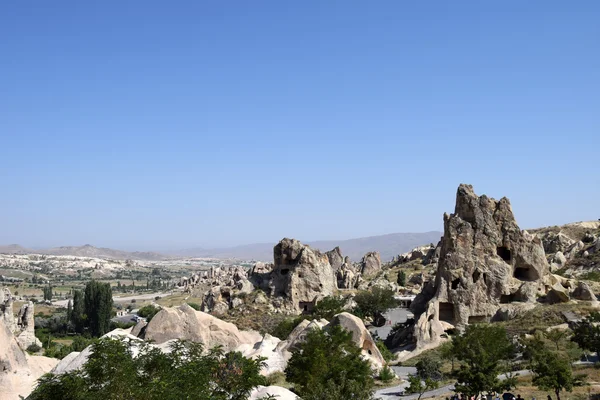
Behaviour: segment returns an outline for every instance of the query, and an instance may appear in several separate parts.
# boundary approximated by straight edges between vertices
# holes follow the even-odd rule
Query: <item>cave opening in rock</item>
[[[445,321],[451,323],[455,322],[454,321],[454,306],[452,303],[446,302],[441,302],[443,303],[439,303],[439,318],[441,321]]]
[[[305,314],[312,313],[312,312],[314,308],[314,303],[312,302],[299,302],[299,307],[303,314],[304,313]]]
[[[287,275],[289,273],[289,269],[281,269],[280,271],[281,275]]]
[[[458,278],[454,280],[451,283],[451,287],[453,290],[457,289],[460,283],[460,278]]]
[[[534,281],[538,279],[539,277],[537,271],[533,268],[529,266],[520,266],[515,268],[513,276],[517,279],[523,281]]]
[[[480,277],[481,274],[480,273],[478,270],[475,270],[472,275],[473,282],[477,282]]]
[[[497,247],[497,255],[501,257],[504,261],[509,262],[511,261],[512,257],[511,250],[504,246],[499,246],[501,247]]]
[[[487,276],[484,272],[483,276],[483,280],[486,285],[487,283]]]
[[[511,294],[507,295],[501,295],[500,299],[500,303],[503,304],[508,304],[514,301],[514,294]]]

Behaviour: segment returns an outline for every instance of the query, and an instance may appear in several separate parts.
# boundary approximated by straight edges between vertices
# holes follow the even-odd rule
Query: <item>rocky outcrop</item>
[[[159,344],[174,339],[183,339],[201,343],[208,349],[221,345],[225,351],[233,350],[244,343],[253,345],[262,339],[261,335],[254,331],[241,331],[233,324],[225,322],[209,314],[195,310],[186,303],[177,308],[164,308],[155,315],[145,328],[143,338]]]
[[[16,337],[19,344],[24,351],[31,345],[34,344],[41,347],[43,345],[35,335],[34,318],[34,304],[30,301],[22,305],[16,318],[14,317],[13,310],[13,298],[8,288],[0,289],[0,318],[8,328]]]
[[[369,333],[361,319],[347,312],[343,312],[334,316],[331,323],[324,328],[335,326],[337,325],[352,333],[352,340],[357,346],[361,348],[363,356],[370,361],[373,368],[378,370],[383,367],[386,363],[370,333]]]
[[[360,270],[363,276],[373,276],[380,272],[382,268],[380,254],[377,252],[369,252],[362,258]]]
[[[470,185],[459,185],[457,193],[455,212],[450,215],[444,214],[444,232],[435,282],[423,289],[411,306],[416,318],[414,330],[418,349],[435,346],[446,329],[453,327],[461,329],[469,323],[490,321],[504,304],[515,302],[535,302],[538,296],[543,296],[552,286],[549,280],[549,267],[540,238],[521,230],[516,223],[509,200],[505,197],[497,201],[484,195],[477,196]]]
[[[54,367],[59,360],[40,356],[30,356],[26,354],[22,348],[23,344],[18,341],[13,332],[14,330],[18,330],[14,318],[7,318],[7,314],[12,314],[12,298],[9,291],[0,289],[0,308],[0,355],[0,399],[5,400],[16,400],[28,396],[35,386],[37,379]],[[7,324],[12,322],[13,326]]]
[[[296,394],[287,389],[277,386],[258,386],[257,388],[253,389],[249,396],[248,400],[260,400],[268,398],[271,396],[278,400],[297,400],[298,398]]]
[[[271,297],[283,297],[291,309],[297,312],[312,310],[317,300],[333,294],[336,287],[336,281],[334,273],[327,256],[294,239],[284,238],[274,248],[274,264],[269,285]]]
[[[332,268],[335,274],[337,272],[345,262],[344,258],[339,247],[335,247],[335,248],[325,253]]]

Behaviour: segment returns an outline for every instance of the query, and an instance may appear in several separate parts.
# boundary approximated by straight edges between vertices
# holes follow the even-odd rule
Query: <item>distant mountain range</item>
[[[106,248],[98,248],[88,244],[81,246],[68,246],[45,249],[28,249],[16,244],[0,246],[0,253],[9,254],[31,254],[64,255],[82,257],[105,258],[120,260],[131,259],[153,261],[183,257],[196,257],[229,259],[256,260],[269,262],[273,260],[273,248],[276,243],[259,243],[232,247],[208,249],[200,248],[193,248],[169,253],[165,255],[154,252],[130,252]],[[408,251],[418,246],[432,243],[436,244],[442,236],[442,232],[436,231],[421,233],[397,233],[346,240],[335,240],[306,242],[313,248],[323,251],[327,251],[339,246],[344,256],[348,256],[354,261],[359,261],[366,252],[373,251],[380,251],[381,258],[386,261],[391,260],[394,256]]]
[[[420,233],[398,233],[344,240],[334,240],[305,242],[312,247],[322,251],[327,251],[339,246],[343,255],[348,256],[354,261],[359,261],[366,252],[373,251],[379,251],[382,260],[389,261],[395,256],[408,251],[418,246],[432,243],[436,244],[444,233],[437,231]],[[234,258],[267,261],[273,261],[273,248],[276,243],[259,243],[225,248],[208,249],[198,248],[188,249],[173,253],[175,255],[190,257]]]

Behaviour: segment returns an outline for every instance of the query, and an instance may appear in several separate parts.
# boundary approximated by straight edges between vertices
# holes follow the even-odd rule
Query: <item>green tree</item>
[[[453,373],[455,368],[455,364],[456,356],[454,351],[452,342],[448,341],[445,341],[439,348],[442,359],[451,361],[451,372]]]
[[[531,369],[534,374],[532,381],[540,390],[553,390],[557,400],[560,400],[560,392],[564,390],[571,392],[576,382],[576,378],[574,377],[570,360],[566,356],[561,356],[556,352],[546,350],[535,353],[531,365]]]
[[[400,270],[397,277],[397,283],[398,285],[403,287],[406,286],[406,282],[407,278],[406,274],[404,270]]]
[[[112,291],[109,283],[103,283],[93,280],[86,284],[84,300],[85,308],[85,313],[87,316],[87,324],[92,335],[96,337],[101,336],[108,332],[110,328],[110,321],[113,301],[112,298]]]
[[[161,309],[151,304],[148,304],[138,310],[138,315],[141,317],[146,318],[147,322],[150,322],[151,320]]]
[[[52,286],[48,285],[44,287],[43,288],[43,299],[46,301],[51,301],[53,296],[53,290]]]
[[[74,329],[77,333],[82,333],[85,327],[86,318],[85,311],[84,296],[84,292],[80,290],[75,290],[73,294],[73,306],[70,319],[73,325]]]
[[[511,370],[510,363],[515,353],[515,347],[509,339],[505,328],[497,325],[478,324],[467,326],[464,334],[453,338],[453,351],[457,360],[462,360],[462,364],[455,374],[457,379],[456,391],[471,396],[476,396],[485,391],[494,391],[498,392],[510,389],[514,384],[514,380],[500,380],[497,376]]]
[[[346,303],[346,299],[341,296],[325,296],[322,300],[318,301],[313,311],[314,316],[317,318],[323,318],[329,320],[333,318],[337,314],[343,312],[343,308]]]
[[[379,317],[386,311],[391,308],[397,306],[398,302],[394,297],[395,293],[393,290],[378,287],[374,287],[369,291],[364,291],[357,294],[354,299],[356,303],[355,313],[362,316],[371,318],[375,321]]]
[[[313,330],[307,334],[305,342],[292,351],[292,355],[285,372],[288,381],[295,384],[294,388],[297,394],[304,400],[330,400],[343,399],[368,400],[372,398],[373,379],[369,362],[362,357],[361,350],[352,340],[352,334],[339,326],[334,326],[329,331]]]
[[[266,383],[266,379],[260,375],[260,369],[264,366],[263,359],[249,359],[235,352],[225,354],[218,348],[204,352],[201,344],[181,341],[173,343],[171,352],[165,353],[147,344],[104,338],[94,343],[88,360],[81,370],[77,370],[58,375],[47,374],[38,380],[38,385],[27,399],[34,400],[51,400],[55,399],[78,400],[143,400],[209,399],[214,400],[245,400],[253,388]],[[133,346],[139,348],[134,358]]]
[[[428,391],[436,389],[439,383],[430,378],[427,378],[423,380],[417,375],[413,375],[408,377],[409,385],[406,390],[406,392],[411,393],[419,394],[418,400],[420,400],[423,394]]]
[[[573,330],[573,335],[572,340],[576,343],[583,349],[595,352],[600,356],[600,323],[600,312],[593,312],[581,322],[577,323]]]

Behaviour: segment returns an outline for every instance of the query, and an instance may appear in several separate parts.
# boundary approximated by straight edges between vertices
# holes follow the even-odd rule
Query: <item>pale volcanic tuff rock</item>
[[[211,315],[195,310],[186,303],[177,308],[164,308],[156,314],[146,326],[143,334],[144,339],[151,340],[159,344],[174,339],[183,339],[201,343],[208,349],[212,348],[217,345],[222,345],[225,351],[233,350],[242,344],[254,344],[262,340],[262,336],[256,331],[240,331],[234,324],[223,321]]]
[[[283,238],[274,248],[274,264],[269,285],[271,297],[282,297],[289,301],[291,309],[297,311],[309,311],[319,299],[332,295],[336,287],[336,281],[334,273],[327,256],[294,239]]]
[[[361,262],[361,272],[363,276],[370,276],[375,275],[380,272],[382,267],[381,260],[380,256],[378,252],[368,252],[363,258]]]
[[[35,386],[37,378],[48,372],[57,364],[59,360],[41,356],[30,356],[25,353],[22,346],[31,344],[30,339],[24,340],[29,334],[29,330],[33,331],[33,319],[26,315],[27,309],[22,309],[16,321],[13,317],[12,298],[8,289],[0,290],[0,400],[15,400],[28,396]],[[31,329],[20,330],[23,322],[30,323]],[[15,330],[20,336],[24,334],[22,343],[15,335]],[[33,303],[29,311],[33,317]]]
[[[503,198],[497,201],[484,195],[479,197],[474,192],[472,186],[461,184],[457,190],[455,214],[444,215],[444,232],[435,283],[427,284],[411,306],[416,318],[414,335],[417,342],[417,349],[435,346],[446,329],[454,325],[460,329],[469,323],[490,321],[504,304],[515,302],[534,302],[538,296],[546,294],[546,285],[552,286],[549,281],[549,268],[540,239],[521,230],[516,223],[508,198]],[[504,316],[509,312],[504,310]]]

